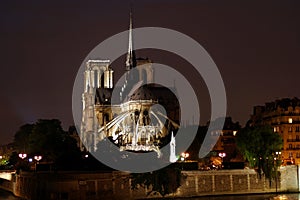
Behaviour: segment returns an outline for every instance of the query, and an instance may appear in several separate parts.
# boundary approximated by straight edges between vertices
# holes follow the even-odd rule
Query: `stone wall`
[[[136,190],[131,190],[131,185],[130,174],[123,172],[93,173],[79,173],[71,172],[49,173],[35,173],[23,172],[19,175],[16,175],[15,180],[11,183],[13,186],[13,191],[15,195],[28,199],[80,199],[136,199],[152,197],[160,197],[157,195],[146,196],[149,190],[141,187]],[[223,170],[201,171],[182,171],[182,177],[181,184],[176,193],[168,196],[186,197],[197,196],[229,194],[260,193],[275,192],[277,187],[277,191],[284,192],[299,192],[298,166],[287,166],[281,168],[278,174],[277,185],[275,181],[270,182],[263,177],[260,179],[254,170]]]

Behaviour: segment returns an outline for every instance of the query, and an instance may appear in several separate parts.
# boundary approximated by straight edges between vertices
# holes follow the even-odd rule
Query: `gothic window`
[[[296,135],[296,141],[299,141],[299,135]]]
[[[293,153],[291,152],[289,152],[289,156],[290,158],[293,157]]]
[[[289,149],[292,149],[292,144],[289,144]]]
[[[290,132],[292,132],[292,127],[290,126],[288,130]]]
[[[300,158],[300,153],[298,151],[296,154],[297,159],[298,158]]]
[[[300,132],[300,127],[298,126],[296,126],[296,130],[294,131],[299,132]]]

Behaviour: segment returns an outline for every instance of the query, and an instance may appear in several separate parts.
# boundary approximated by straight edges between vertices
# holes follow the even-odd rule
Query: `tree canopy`
[[[132,189],[136,189],[140,186],[146,188],[150,190],[147,195],[154,194],[158,193],[159,194],[163,196],[176,192],[177,189],[180,185],[182,175],[181,174],[181,169],[177,166],[175,164],[171,164],[171,165],[153,172],[131,174],[132,183]]]
[[[47,120],[49,119],[40,119],[34,124],[26,124],[20,127],[19,131],[15,134],[14,139],[14,144],[15,148],[18,153],[25,153],[32,156],[37,155],[43,155],[43,161],[52,162],[60,166],[65,165],[69,166],[75,163],[81,159],[81,153],[79,148],[77,147],[76,140],[70,136],[68,132],[64,131],[59,120],[55,119]]]
[[[237,135],[237,145],[240,151],[243,155],[245,159],[249,162],[250,167],[255,168],[260,175],[263,174],[270,179],[274,178],[274,174],[276,173],[278,167],[281,163],[276,154],[276,152],[280,152],[282,148],[283,144],[282,139],[278,133],[274,133],[272,128],[269,126],[254,126],[252,127],[246,127],[239,131]]]

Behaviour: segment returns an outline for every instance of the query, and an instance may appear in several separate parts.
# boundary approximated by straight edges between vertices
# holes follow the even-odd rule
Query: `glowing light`
[[[219,157],[224,158],[226,155],[226,153],[219,153],[219,155],[218,153]]]
[[[289,118],[288,121],[289,123],[293,123],[293,119],[291,118]]]
[[[187,153],[183,152],[182,154],[181,152],[181,161],[182,161],[186,160],[189,156],[189,153]]]
[[[34,156],[34,159],[38,161],[39,162],[42,158],[42,156]]]
[[[22,160],[23,159],[27,157],[27,154],[25,153],[20,153],[19,156]]]

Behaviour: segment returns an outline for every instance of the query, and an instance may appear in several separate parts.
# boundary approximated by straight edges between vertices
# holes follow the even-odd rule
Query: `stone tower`
[[[84,91],[82,95],[83,110],[81,126],[81,138],[83,139],[83,143],[86,147],[88,151],[91,151],[94,145],[98,127],[98,122],[95,111],[95,97],[97,88],[105,88],[109,89],[113,88],[113,71],[110,67],[110,60],[88,60],[86,64],[84,75]],[[82,149],[83,151],[83,146]]]

